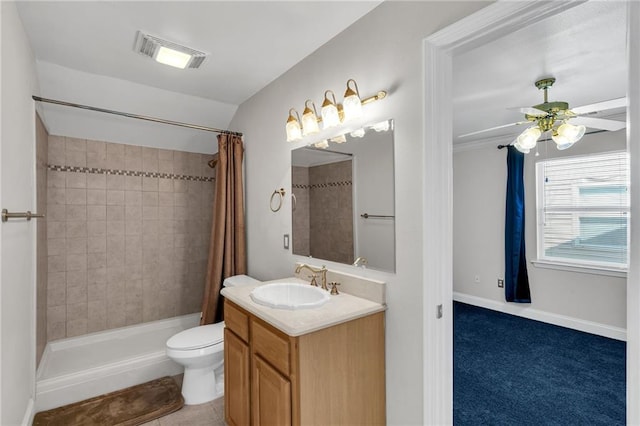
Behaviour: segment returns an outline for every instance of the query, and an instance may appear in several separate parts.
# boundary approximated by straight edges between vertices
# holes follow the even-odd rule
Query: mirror
[[[365,258],[367,268],[395,272],[394,152],[393,139],[393,120],[387,120],[357,130],[293,150],[291,155],[292,165],[292,242],[293,254],[353,265],[358,258]]]

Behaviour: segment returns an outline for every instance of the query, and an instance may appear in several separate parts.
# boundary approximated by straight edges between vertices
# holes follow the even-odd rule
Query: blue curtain
[[[524,173],[524,159],[525,155],[512,146],[508,146],[507,163],[508,173],[506,203],[505,240],[505,297],[508,302],[530,303],[531,301],[527,270],[525,250],[525,196],[523,171]]]

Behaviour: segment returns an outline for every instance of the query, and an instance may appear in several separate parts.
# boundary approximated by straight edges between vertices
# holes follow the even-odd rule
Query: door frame
[[[583,3],[583,1],[559,2],[524,2],[498,1],[424,39],[423,44],[423,198],[423,321],[424,327],[423,350],[423,424],[451,424],[453,420],[453,344],[452,291],[453,236],[452,121],[452,57],[470,50]],[[636,255],[640,250],[640,218],[632,214],[630,228],[630,256],[627,278],[627,424],[640,424],[640,363],[634,360],[640,359],[640,297],[640,257]],[[628,78],[627,146],[631,159],[631,188],[640,188],[640,130],[635,124],[640,122],[640,82],[630,77],[640,75],[640,43],[628,43]],[[627,24],[628,40],[640,40],[640,3],[628,2]],[[631,211],[640,211],[640,191],[631,191]]]

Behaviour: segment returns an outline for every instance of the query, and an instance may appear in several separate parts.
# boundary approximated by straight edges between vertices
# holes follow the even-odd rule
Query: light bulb
[[[302,120],[302,131],[303,135],[307,135],[319,132],[318,119],[317,115],[315,111],[315,106],[311,100],[307,100],[305,103],[305,109],[303,113]],[[308,105],[309,101],[313,107],[313,111]]]
[[[516,140],[516,142],[522,149],[529,150],[536,146],[537,141],[541,134],[540,128],[538,126],[534,126],[527,129],[521,133]]]
[[[302,131],[299,120],[293,115],[294,111],[297,114],[294,109],[290,109],[289,113],[290,113],[286,124],[286,128],[287,142],[291,142],[296,141],[302,139]]]
[[[322,105],[321,112],[322,119],[323,123],[323,128],[325,129],[336,126],[340,124],[340,117],[338,108],[335,102],[335,96],[332,91],[328,90],[325,93],[325,98]],[[330,100],[328,96],[329,92],[333,97],[333,101]]]
[[[343,104],[344,112],[344,117],[345,121],[361,117],[363,113],[362,112],[362,104],[356,82],[351,78],[347,83],[347,90],[345,91]],[[349,85],[350,82],[353,82],[355,88],[355,92]]]

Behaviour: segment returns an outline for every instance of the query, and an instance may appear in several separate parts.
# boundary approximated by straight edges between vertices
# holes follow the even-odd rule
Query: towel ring
[[[283,198],[286,192],[284,188],[280,188],[279,190],[274,190],[274,191],[271,196],[270,201],[270,208],[272,212],[276,212],[280,210],[281,206],[282,206]]]

